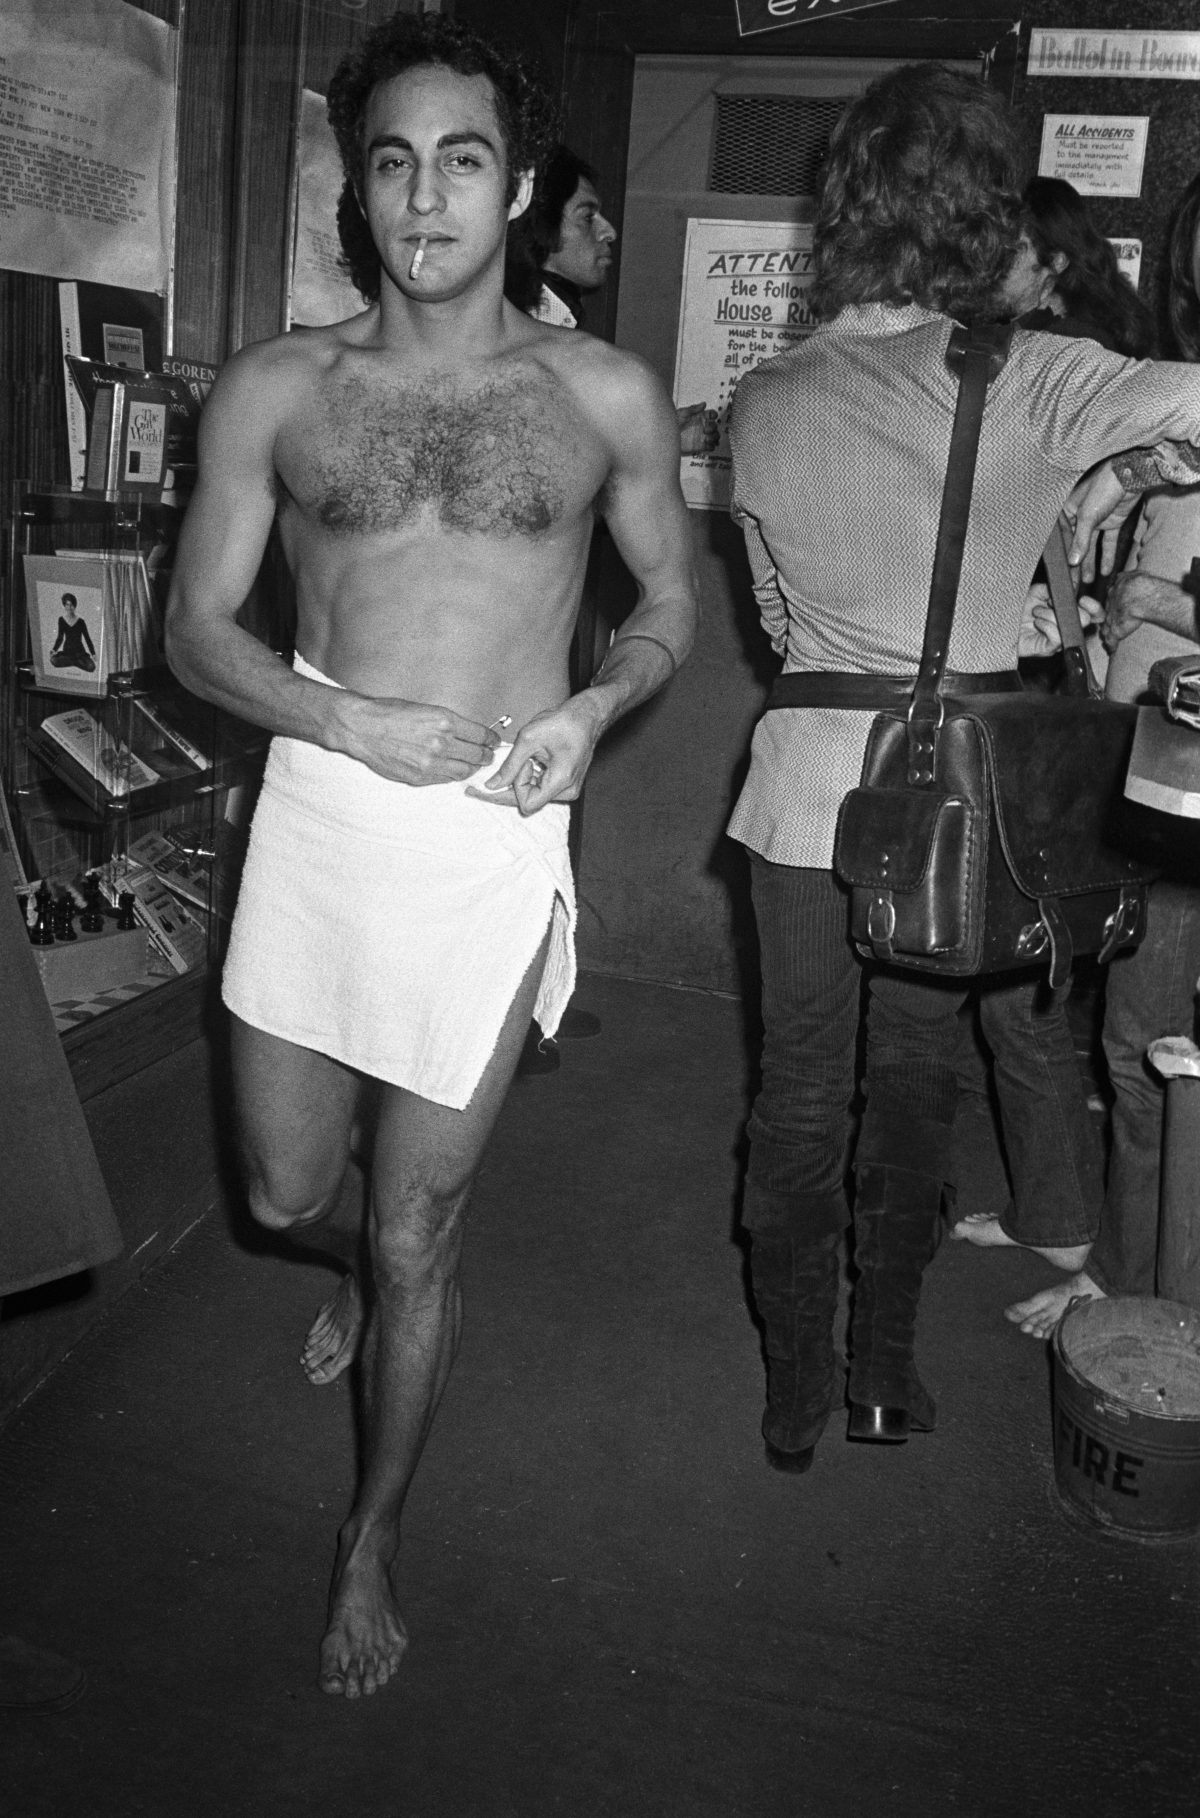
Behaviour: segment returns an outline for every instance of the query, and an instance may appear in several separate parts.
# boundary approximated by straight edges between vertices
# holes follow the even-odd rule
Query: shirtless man
[[[530,201],[534,166],[550,138],[545,104],[510,58],[441,16],[400,14],[376,29],[337,71],[328,99],[347,174],[338,227],[369,308],[341,324],[245,348],[227,364],[203,414],[198,483],[181,538],[166,634],[172,668],[198,694],[275,732],[224,977],[251,1211],[266,1226],[338,1259],[347,1275],[305,1346],[309,1376],[326,1381],[349,1363],[361,1337],[364,1450],[360,1489],[340,1534],[318,1683],[348,1698],[375,1692],[394,1674],[407,1641],[392,1579],[403,1501],[453,1360],[462,1316],[457,1270],[466,1200],[540,993],[550,1034],[572,977],[566,819],[602,732],[667,681],[694,637],[695,596],[672,405],[645,365],[597,340],[534,323],[502,299],[505,227]],[[570,698],[566,661],[596,512],[604,515],[640,594],[590,689]],[[276,517],[297,590],[297,667],[287,665],[237,623]],[[366,1204],[364,1274],[362,1191],[348,1155],[364,1077],[380,1081]]]

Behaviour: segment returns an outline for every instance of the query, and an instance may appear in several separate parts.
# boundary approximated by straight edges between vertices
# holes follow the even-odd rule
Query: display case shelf
[[[98,873],[109,907],[127,890],[164,963],[90,999],[78,987],[81,949],[59,964],[38,962],[76,1078],[111,1083],[198,1034],[200,1009],[220,958],[243,841],[229,811],[260,774],[268,737],[189,695],[168,671],[161,647],[162,607],[180,512],[157,501],[21,483],[11,505],[0,686],[0,770],[19,862],[31,884],[40,880],[59,903]],[[55,998],[55,972],[72,977],[72,998]]]

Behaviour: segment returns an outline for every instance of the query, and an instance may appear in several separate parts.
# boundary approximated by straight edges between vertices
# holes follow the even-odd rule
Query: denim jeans
[[[942,981],[897,969],[862,964],[849,941],[847,896],[830,870],[782,866],[751,853],[752,889],[760,942],[764,1036],[761,1086],[749,1121],[750,1150],[743,1219],[750,1232],[791,1231],[814,1239],[849,1224],[845,1187],[863,990],[867,992],[865,1111],[855,1159],[916,1172],[944,1183],[950,1173],[958,1081],[959,1011],[970,990],[979,990],[982,1029],[992,1054],[1015,1203],[1004,1226],[1017,1243],[1065,1247],[1090,1241],[1097,1230],[1102,1194],[1102,1159],[1061,998],[1025,973],[1013,981]]]
[[[1109,1174],[1099,1236],[1087,1263],[1087,1274],[1107,1293],[1154,1295],[1156,1289],[1165,1086],[1145,1060],[1148,1045],[1163,1035],[1192,1035],[1200,957],[1200,887],[1163,880],[1150,887],[1146,935],[1138,948],[1113,960],[1107,976],[1103,1042],[1114,1099]]]

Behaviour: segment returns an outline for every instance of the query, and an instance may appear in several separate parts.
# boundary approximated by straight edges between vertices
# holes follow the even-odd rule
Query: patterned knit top
[[[913,675],[919,661],[957,385],[945,359],[952,321],[918,307],[876,304],[845,309],[799,346],[749,371],[736,392],[730,428],[734,470],[733,510],[743,527],[762,624],[786,671],[828,670]],[[948,667],[961,672],[1013,669],[1023,604],[1035,565],[1069,491],[1088,469],[1118,451],[1163,441],[1200,444],[1200,365],[1126,360],[1090,342],[1017,331],[1007,363],[988,391]],[[839,802],[859,780],[871,713],[818,707],[765,713],[754,733],[750,770],[729,827],[732,836],[773,861],[798,866],[829,867]],[[1198,456],[1188,449],[1165,451],[1156,468],[1165,477],[1187,477]]]

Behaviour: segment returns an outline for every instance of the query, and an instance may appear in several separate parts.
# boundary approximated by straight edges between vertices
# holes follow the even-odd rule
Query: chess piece
[[[54,944],[55,937],[53,927],[53,896],[48,886],[43,882],[39,887],[35,896],[37,919],[30,936],[31,942],[36,945],[43,946]]]
[[[76,906],[70,894],[66,892],[55,902],[53,913],[53,924],[55,939],[61,942],[74,942],[78,938],[74,925]]]
[[[118,908],[117,929],[123,931],[135,930],[138,925],[135,913],[135,905],[136,899],[134,893],[129,891],[121,891],[118,896]]]
[[[80,930],[89,933],[102,932],[104,925],[104,915],[99,875],[94,871],[88,873],[84,879],[85,905],[80,920]]]

